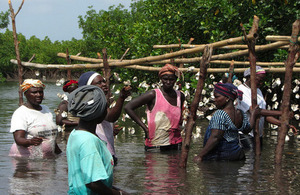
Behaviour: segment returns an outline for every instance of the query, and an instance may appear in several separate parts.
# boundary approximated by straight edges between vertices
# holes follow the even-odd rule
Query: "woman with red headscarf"
[[[68,129],[66,130],[71,130],[78,125],[79,118],[78,117],[74,117],[71,113],[68,112],[68,106],[67,108],[68,102],[67,98],[66,100],[65,98],[59,105],[57,109],[55,110],[56,116],[56,124],[60,126],[61,126],[62,130]],[[69,94],[73,91],[78,88],[78,82],[75,80],[69,80],[63,83],[63,91],[69,93]]]
[[[181,132],[180,126],[182,117],[182,108],[185,98],[183,93],[173,88],[175,83],[181,72],[178,69],[178,68],[169,64],[167,64],[160,70],[158,75],[162,83],[162,88],[152,90],[145,93],[129,102],[125,107],[125,110],[128,114],[137,124],[141,126],[145,133],[145,150],[156,148],[160,148],[161,150],[176,149],[180,149],[180,145],[182,141]],[[147,107],[147,118],[148,126],[142,122],[141,118],[134,112],[134,110],[144,105],[148,106]]]

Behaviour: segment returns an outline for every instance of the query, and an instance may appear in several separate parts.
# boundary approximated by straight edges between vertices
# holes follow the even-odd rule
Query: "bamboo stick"
[[[299,42],[300,41],[300,37],[297,36],[293,38],[292,36],[282,36],[272,35],[268,35],[267,37],[266,35],[266,40],[269,41],[288,41],[286,42],[290,43],[290,40],[294,40]]]
[[[285,140],[285,136],[287,135],[289,122],[289,111],[290,107],[291,89],[292,75],[293,71],[293,67],[296,61],[298,60],[299,56],[299,44],[297,44],[297,38],[299,33],[300,27],[300,18],[293,23],[293,26],[290,47],[289,52],[286,63],[286,68],[284,86],[283,96],[281,108],[282,114],[280,121],[281,121],[281,125],[279,129],[278,140],[278,142],[276,148],[275,160],[276,164],[281,164],[282,160],[283,151]]]

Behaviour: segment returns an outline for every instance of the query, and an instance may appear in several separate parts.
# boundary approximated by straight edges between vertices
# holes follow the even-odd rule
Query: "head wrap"
[[[162,67],[158,74],[158,75],[160,79],[163,75],[168,74],[173,74],[179,78],[181,77],[179,76],[183,73],[178,69],[179,68],[170,64],[164,64],[166,65]]]
[[[243,92],[239,90],[238,89],[237,87],[230,83],[217,83],[214,87],[215,92],[227,97],[228,97],[232,100],[236,100],[234,99],[239,98],[241,101],[242,99]]]
[[[67,92],[68,87],[72,85],[74,85],[78,86],[78,81],[74,80],[72,80],[65,82],[65,83],[63,87],[63,91],[66,92]]]
[[[86,72],[81,75],[78,81],[79,87],[86,85],[91,85],[91,84],[93,80],[96,76],[100,75],[99,73],[92,71],[88,71],[90,72]]]
[[[106,98],[103,92],[99,87],[92,85],[86,85],[81,87],[80,87],[75,90],[69,94],[68,99],[69,99],[68,108],[69,112],[75,116],[79,117],[85,121],[89,121],[100,117],[104,114],[106,109],[107,109],[107,103]]]
[[[45,85],[39,80],[31,79],[25,79],[23,83],[20,86],[22,90],[22,92],[24,92],[25,93],[29,88],[34,87],[43,87],[41,88],[45,89]]]
[[[256,66],[256,74],[265,74],[266,73],[264,69],[262,67],[258,66]],[[244,77],[246,77],[250,76],[250,68],[249,68],[245,70],[244,73]]]

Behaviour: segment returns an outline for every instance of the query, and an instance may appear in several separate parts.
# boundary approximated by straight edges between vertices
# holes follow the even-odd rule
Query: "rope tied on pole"
[[[296,38],[296,41],[295,42],[290,39],[289,42],[295,45],[299,45],[299,43],[300,43],[298,39],[300,36],[300,35],[291,35],[291,38]]]

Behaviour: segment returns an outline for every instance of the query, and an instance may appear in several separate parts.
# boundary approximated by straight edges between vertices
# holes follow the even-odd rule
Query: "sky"
[[[98,14],[98,10],[108,10],[109,6],[123,4],[126,9],[130,9],[131,0],[25,0],[22,8],[16,18],[16,25],[17,33],[22,33],[28,40],[31,36],[35,36],[40,39],[43,40],[46,36],[50,38],[51,41],[55,41],[70,40],[73,38],[78,39],[82,39],[81,29],[79,29],[78,22],[79,21],[78,16],[80,15],[84,16],[89,9],[87,8],[92,5]],[[0,12],[4,12],[9,10],[8,0],[0,0]],[[21,4],[22,0],[11,0],[13,8],[16,13]],[[7,29],[12,30],[11,21]],[[1,29],[0,31],[2,34],[5,30]]]

